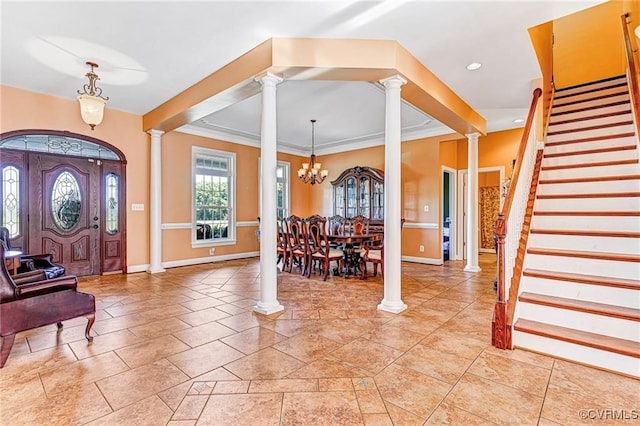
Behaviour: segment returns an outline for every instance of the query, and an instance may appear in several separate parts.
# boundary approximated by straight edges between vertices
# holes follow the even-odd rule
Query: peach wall
[[[142,117],[106,107],[104,121],[92,131],[81,119],[77,101],[57,98],[7,86],[0,86],[0,132],[27,129],[40,129],[64,131],[87,135],[104,141],[120,149],[125,155],[128,163],[126,168],[127,178],[126,198],[127,214],[127,263],[129,267],[148,264],[149,260],[149,136],[142,131]],[[130,211],[131,203],[141,203],[145,205],[145,211]]]
[[[162,224],[181,223],[191,223],[192,217],[192,181],[191,166],[192,146],[236,153],[236,206],[235,217],[237,222],[256,222],[259,214],[258,176],[260,148],[177,132],[169,132],[162,137],[163,201]],[[163,262],[209,257],[209,247],[191,247],[191,228],[164,230],[166,236],[163,240]],[[217,256],[254,252],[259,251],[259,241],[255,234],[257,226],[241,226],[236,228],[236,244],[215,246]],[[292,176],[290,193],[292,213],[308,216],[309,188],[300,181]],[[278,153],[278,160],[290,162],[291,172],[293,176],[304,158],[293,155]]]
[[[539,141],[543,139],[542,133],[546,127],[549,113],[551,106],[551,101],[553,94],[553,39],[554,35],[553,20],[529,29],[529,33],[541,71],[542,77],[542,89],[541,126],[538,127],[539,132],[538,137]]]
[[[442,181],[440,163],[441,142],[452,139],[452,134],[416,140],[402,143],[401,198],[402,214],[408,223],[431,224],[440,224],[440,202]],[[330,171],[329,180],[336,179],[343,170],[356,166],[367,166],[384,170],[384,145],[368,148],[327,155],[318,156],[324,167]],[[402,255],[407,256],[437,259],[441,258],[441,231],[437,229],[412,228],[408,226],[402,230]],[[312,213],[318,212],[323,215],[333,215],[332,186],[325,183],[312,188],[310,203]],[[425,252],[419,252],[419,245],[425,245]],[[429,205],[429,212],[424,212],[424,205]],[[454,143],[446,146],[453,151]]]
[[[504,166],[507,177],[511,172],[512,160],[516,158],[519,145],[522,137],[523,129],[519,128],[492,133],[478,139],[478,168]],[[458,169],[467,169],[468,159],[467,151],[469,142],[465,139],[459,139],[457,145]]]
[[[555,20],[553,26],[555,37],[553,60],[554,64],[554,79],[556,88],[562,88],[623,74],[626,68],[621,28],[622,2],[618,1],[610,1],[584,10],[580,12]]]

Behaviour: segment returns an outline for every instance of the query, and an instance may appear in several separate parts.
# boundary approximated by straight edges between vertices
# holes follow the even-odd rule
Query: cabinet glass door
[[[335,214],[337,215],[344,216],[345,212],[345,201],[344,184],[339,185],[335,186],[334,194],[335,206]]]
[[[354,178],[348,178],[346,181],[346,202],[347,204],[346,217],[352,217],[356,215],[357,206],[356,179]]]
[[[370,179],[366,177],[360,177],[359,182],[359,214],[366,217],[370,217]]]
[[[373,219],[384,219],[384,184],[379,182],[374,182],[373,189]]]

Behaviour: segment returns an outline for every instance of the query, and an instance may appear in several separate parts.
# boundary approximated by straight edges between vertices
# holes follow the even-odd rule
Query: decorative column
[[[162,225],[161,221],[162,217],[162,185],[161,162],[161,137],[165,132],[153,129],[148,132],[151,136],[150,191],[150,265],[146,272],[153,273],[166,272],[162,265]]]
[[[283,306],[277,301],[277,255],[276,251],[277,233],[276,171],[277,163],[277,131],[276,108],[276,86],[283,79],[268,73],[256,79],[262,84],[261,150],[261,184],[262,198],[260,216],[260,299],[253,308],[255,312],[267,315],[284,310]]]
[[[403,312],[407,307],[401,299],[401,168],[402,164],[401,157],[401,86],[407,82],[399,76],[393,76],[380,82],[385,86],[386,99],[385,114],[385,180],[384,205],[384,298],[378,306],[379,310],[395,313]]]
[[[466,248],[467,252],[467,263],[464,269],[467,272],[480,272],[481,268],[478,265],[478,215],[477,211],[478,207],[478,141],[479,133],[472,133],[466,135],[468,139],[468,177],[467,188],[468,192],[467,197],[467,244]]]

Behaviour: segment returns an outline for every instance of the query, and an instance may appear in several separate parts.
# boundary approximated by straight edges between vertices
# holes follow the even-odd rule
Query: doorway
[[[505,166],[496,166],[492,167],[478,168],[478,192],[477,207],[477,221],[474,227],[474,232],[477,232],[478,252],[494,252],[492,235],[497,213],[501,210],[504,199],[499,195],[500,183],[504,181],[505,171]],[[459,171],[458,176],[459,185],[458,202],[462,207],[458,212],[458,219],[461,231],[457,238],[457,241],[461,250],[459,259],[466,260],[467,222],[466,218],[467,212],[468,188],[467,184],[468,170],[464,169]],[[481,201],[481,192],[480,188],[498,185],[498,189],[483,191],[488,194],[492,192],[497,192],[498,196],[497,210],[495,207],[495,198],[492,196],[483,197],[486,202]],[[486,246],[492,248],[483,248],[483,235],[485,235],[484,241]],[[491,208],[485,208],[483,214],[483,206],[488,206]],[[490,206],[487,203],[492,200]]]
[[[64,266],[67,274],[79,276],[96,275],[111,272],[126,271],[125,210],[125,161],[120,151],[103,142],[80,135],[73,135],[69,133],[36,131],[26,132],[11,132],[0,137],[2,184],[0,188],[0,197],[3,201],[3,209],[0,213],[0,223],[9,230],[11,246],[26,253],[52,253],[53,261]],[[28,148],[19,150],[15,147]]]
[[[443,231],[442,236],[443,243],[442,248],[442,257],[443,261],[454,260],[458,258],[456,250],[456,170],[442,165],[442,177],[443,181],[442,196],[442,227]]]

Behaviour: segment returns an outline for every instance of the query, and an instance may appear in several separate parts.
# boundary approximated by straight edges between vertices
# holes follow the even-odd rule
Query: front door
[[[28,161],[29,165],[29,248],[31,252],[52,253],[54,262],[63,264],[67,274],[80,276],[101,274],[100,236],[100,214],[101,210],[100,197],[100,167],[97,160],[86,158],[64,158],[64,162],[55,156],[30,153]]]

